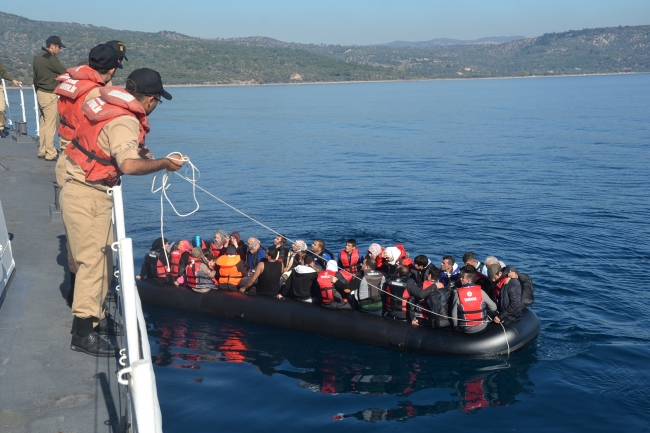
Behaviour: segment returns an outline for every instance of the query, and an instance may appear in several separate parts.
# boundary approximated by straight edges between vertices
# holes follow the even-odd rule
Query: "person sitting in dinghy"
[[[463,267],[460,272],[459,280],[461,287],[452,289],[452,307],[451,311],[452,321],[455,328],[466,333],[477,333],[484,330],[489,322],[488,311],[493,312],[497,312],[497,306],[481,288],[476,282],[476,271],[473,266],[469,265]]]

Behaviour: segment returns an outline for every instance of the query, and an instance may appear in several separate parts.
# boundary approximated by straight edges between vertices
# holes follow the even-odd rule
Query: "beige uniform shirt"
[[[98,137],[98,144],[101,150],[115,159],[119,167],[126,159],[141,159],[138,153],[139,125],[139,121],[134,116],[126,115],[117,118],[105,125]],[[101,181],[86,181],[84,170],[69,158],[66,158],[66,174],[64,178],[66,182],[71,181],[80,182],[100,190],[105,191],[110,188]]]

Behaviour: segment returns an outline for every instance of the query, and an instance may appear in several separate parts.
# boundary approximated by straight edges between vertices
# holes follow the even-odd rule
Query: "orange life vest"
[[[114,86],[101,88],[99,97],[92,99],[80,105],[85,117],[80,124],[75,137],[65,151],[69,158],[83,169],[87,181],[102,181],[109,186],[115,185],[122,174],[114,158],[107,154],[99,147],[97,140],[104,126],[116,118],[127,115],[135,117],[139,120],[140,131],[138,141],[140,145],[144,144],[145,137],[150,128],[146,114],[140,102],[122,88]]]
[[[351,273],[356,273],[359,267],[359,252],[357,248],[354,248],[350,255],[344,250],[340,250],[340,258],[343,269],[347,270]]]
[[[57,102],[60,122],[57,132],[63,138],[70,141],[74,138],[77,127],[80,125],[84,117],[81,107],[87,94],[94,88],[105,86],[105,83],[99,72],[87,66],[83,65],[68,69],[65,73],[56,78],[60,83],[54,91],[59,97]]]
[[[237,264],[242,261],[238,254],[234,256],[222,255],[217,259],[216,263],[219,267],[219,284],[227,284],[235,286],[238,286],[243,276],[243,275],[237,268]]]

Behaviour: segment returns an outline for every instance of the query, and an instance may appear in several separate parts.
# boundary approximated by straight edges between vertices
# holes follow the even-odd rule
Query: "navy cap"
[[[117,51],[118,55],[118,57],[122,57],[126,60],[128,61],[128,59],[126,56],[126,48],[125,44],[121,41],[116,40],[112,40],[105,43],[110,46]]]
[[[122,67],[118,60],[118,53],[110,46],[106,44],[101,44],[94,47],[90,50],[88,63],[91,68],[96,69],[110,69],[117,68],[121,69]]]
[[[58,46],[62,48],[65,48],[65,44],[64,46],[63,44],[60,37],[58,36],[51,36],[47,38],[46,42],[46,46],[48,47],[53,44]]]
[[[126,86],[125,85],[126,90],[141,94],[150,95],[158,94],[168,100],[172,100],[172,95],[165,91],[163,87],[160,75],[157,71],[147,68],[142,68],[134,71],[127,77]]]

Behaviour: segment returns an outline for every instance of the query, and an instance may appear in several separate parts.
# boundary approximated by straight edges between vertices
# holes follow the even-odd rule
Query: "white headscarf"
[[[338,270],[337,262],[334,260],[329,260],[327,263],[326,270],[334,272],[337,272]]]
[[[388,259],[389,258],[385,259],[387,260],[389,264],[394,265],[400,256],[401,252],[397,247],[386,247],[384,250],[388,257],[391,257]]]

